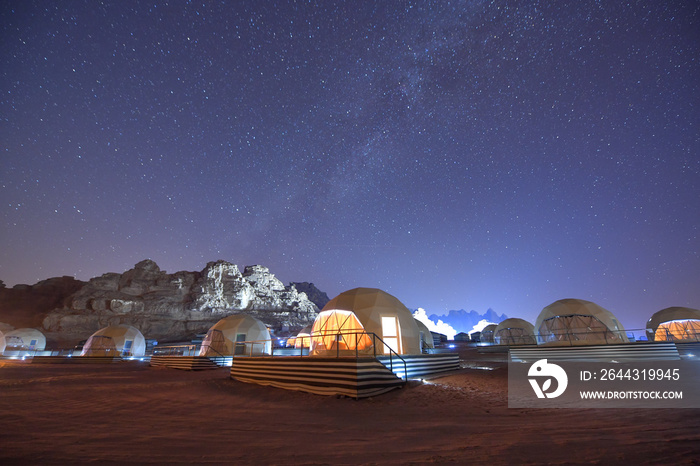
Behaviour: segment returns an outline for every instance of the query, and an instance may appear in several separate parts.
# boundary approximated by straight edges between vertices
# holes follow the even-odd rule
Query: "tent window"
[[[590,315],[573,314],[575,315],[557,316],[544,320],[539,329],[539,338],[543,343],[559,341],[605,341],[609,343],[613,343],[623,341],[620,332],[615,332],[611,330],[602,322],[594,316]]]
[[[217,329],[210,329],[202,343],[200,351],[200,356],[217,356],[226,355],[226,345],[223,333]]]
[[[503,328],[505,329],[500,329],[494,337],[496,344],[507,345],[525,345],[536,344],[533,336],[528,333],[526,329],[520,328]]]
[[[367,334],[354,313],[350,311],[338,310],[323,311],[317,318],[314,324],[311,335],[311,350],[317,353],[323,351],[330,351],[349,350],[353,351],[368,350],[372,348],[372,340]]]
[[[400,339],[400,335],[397,317],[391,316],[384,316],[381,318],[382,324],[382,331],[383,335],[382,338],[385,342],[384,353],[389,355],[390,351],[389,348],[398,354],[401,354]]]
[[[235,355],[241,355],[245,354],[245,348],[246,334],[244,333],[238,333],[240,334],[236,334],[236,340],[234,352]]]
[[[132,340],[126,340],[124,344],[123,350],[123,354],[127,355],[131,353],[131,350],[133,342]]]
[[[113,355],[116,350],[116,346],[113,339],[111,337],[102,335],[92,335],[84,345],[82,355],[85,356],[108,356]]]
[[[6,342],[7,346],[23,346],[23,341],[20,337],[16,336],[9,336],[6,338]]]
[[[656,331],[654,339],[656,341],[667,341],[700,340],[700,320],[690,319],[685,320],[676,320],[665,322],[659,325]]]

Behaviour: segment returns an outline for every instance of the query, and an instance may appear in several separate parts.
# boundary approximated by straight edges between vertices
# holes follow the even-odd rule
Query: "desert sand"
[[[0,464],[150,463],[155,464],[414,464],[439,463],[510,464],[700,464],[700,409],[512,409],[507,407],[507,366],[505,362],[475,354],[463,356],[463,369],[425,382],[412,381],[405,387],[377,397],[359,400],[322,396],[243,383],[229,379],[229,370],[189,371],[151,367],[139,361],[108,364],[33,364],[15,361],[0,361],[0,411],[4,425],[0,431]]]

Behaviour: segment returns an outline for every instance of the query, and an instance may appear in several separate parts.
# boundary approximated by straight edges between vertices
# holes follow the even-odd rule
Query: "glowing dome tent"
[[[522,319],[516,318],[508,318],[498,324],[493,332],[495,344],[502,345],[532,345],[536,344],[534,326],[530,323]]]
[[[296,336],[288,339],[286,347],[293,347],[297,349],[310,347],[310,336],[312,329],[312,325],[309,325],[300,330]]]
[[[36,329],[32,328],[22,328],[13,330],[5,334],[5,337],[7,350],[20,351],[43,351],[46,346],[46,338],[43,333]]]
[[[480,342],[485,343],[494,343],[494,333],[497,327],[497,324],[489,324],[482,329],[481,332]]]
[[[418,327],[419,331],[421,346],[421,350],[425,350],[434,348],[434,341],[431,333],[428,327],[424,323],[417,319],[414,319]]]
[[[357,288],[342,293],[327,303],[317,317],[313,325],[311,337],[311,355],[362,354],[390,354],[390,349],[399,354],[421,354],[420,335],[418,326],[410,311],[395,297],[381,290],[372,288]],[[384,346],[371,335],[376,334],[385,344]]]
[[[199,356],[226,356],[239,355],[258,356],[271,354],[271,337],[269,331],[263,322],[246,314],[233,314],[218,321],[207,333],[202,343]]]
[[[700,310],[684,307],[670,307],[661,310],[652,315],[647,323],[646,328],[649,341],[700,341]]]
[[[540,313],[536,321],[535,328],[537,335],[538,344],[551,346],[562,345],[595,345],[625,343],[629,342],[623,327],[612,313],[592,302],[579,299],[561,299],[547,306]]]
[[[146,346],[144,337],[139,330],[132,326],[124,324],[120,324],[107,327],[99,330],[92,335],[86,342],[82,351],[81,356],[134,356],[139,357],[144,355]]]

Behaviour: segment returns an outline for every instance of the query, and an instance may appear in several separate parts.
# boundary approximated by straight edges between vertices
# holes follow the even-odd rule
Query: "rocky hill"
[[[331,300],[326,293],[318,289],[313,283],[305,282],[293,282],[291,283],[297,290],[297,291],[305,293],[311,302],[312,301],[320,310]]]
[[[66,306],[66,299],[83,287],[87,283],[68,276],[47,279],[32,285],[18,285],[8,289],[0,280],[0,331],[17,328],[28,327],[41,327],[43,320],[50,310]]]
[[[90,280],[62,299],[62,304],[46,313],[39,327],[50,341],[65,345],[88,338],[93,332],[105,326],[124,323],[135,326],[148,338],[162,342],[185,341],[205,332],[220,319],[233,313],[244,312],[261,320],[278,332],[297,330],[313,322],[319,309],[303,292],[299,292],[293,284],[286,286],[265,267],[257,265],[245,267],[242,274],[236,265],[223,261],[211,262],[200,272],[183,271],[170,274],[161,270],[154,261],[145,260],[136,264],[134,268],[123,273],[108,273]],[[6,321],[4,315],[0,312],[0,321]]]

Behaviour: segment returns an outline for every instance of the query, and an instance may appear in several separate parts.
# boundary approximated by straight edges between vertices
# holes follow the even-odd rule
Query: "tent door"
[[[246,335],[247,334],[243,333],[241,334],[237,334],[236,337],[236,341],[234,347],[234,355],[244,355],[245,353],[245,343],[246,339]]]
[[[128,355],[131,353],[132,343],[133,345],[133,340],[126,340],[124,344],[122,354],[124,355]]]
[[[386,317],[382,316],[382,338],[385,344],[384,349],[384,354],[389,354],[390,352],[389,348],[398,354],[402,354],[399,328],[398,323],[398,318],[393,316]]]

